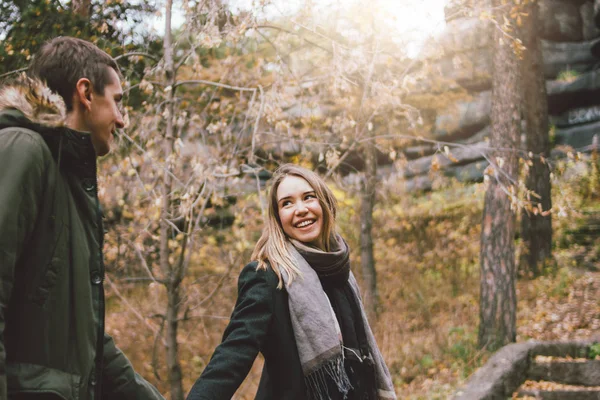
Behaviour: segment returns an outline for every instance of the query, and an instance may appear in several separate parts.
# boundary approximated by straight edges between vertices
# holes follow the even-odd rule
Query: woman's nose
[[[308,212],[308,208],[306,206],[304,202],[299,202],[296,208],[296,214],[302,215],[307,213]]]

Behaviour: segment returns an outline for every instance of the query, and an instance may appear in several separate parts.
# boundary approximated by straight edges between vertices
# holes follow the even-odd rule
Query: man
[[[159,392],[135,372],[127,359],[104,331],[104,279],[102,218],[97,195],[96,157],[108,154],[112,133],[124,124],[119,104],[123,95],[117,66],[114,60],[91,43],[76,38],[60,37],[47,42],[34,57],[27,76],[0,91],[0,399],[59,399],[78,400],[163,399]]]

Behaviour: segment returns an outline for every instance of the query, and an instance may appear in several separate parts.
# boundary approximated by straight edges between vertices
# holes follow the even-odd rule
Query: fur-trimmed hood
[[[90,178],[95,177],[96,172],[95,153],[90,134],[70,129],[66,124],[66,106],[61,96],[53,92],[45,85],[38,80],[22,75],[11,84],[0,89],[0,130],[7,128],[24,128],[38,133],[46,143],[56,161],[63,167],[73,171],[79,176]]]
[[[7,111],[12,110],[18,110],[27,119],[29,123],[40,126],[44,128],[57,128],[65,126],[67,114],[65,103],[61,96],[53,92],[44,84],[40,81],[23,74],[11,84],[0,89],[0,125],[3,114]]]

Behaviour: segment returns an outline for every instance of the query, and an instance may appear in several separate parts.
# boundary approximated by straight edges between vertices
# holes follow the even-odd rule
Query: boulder
[[[464,144],[475,144],[479,142],[485,141],[489,138],[491,130],[491,125],[490,127],[489,125],[484,128],[478,132],[471,136],[467,138],[462,140],[458,140],[457,143]]]
[[[451,167],[443,171],[443,175],[447,178],[454,178],[463,183],[472,182],[479,182],[483,181],[484,171],[489,164],[485,159],[466,165]],[[433,187],[432,177],[428,174],[417,176],[404,180],[404,189],[406,192],[425,191],[430,191]]]
[[[432,188],[432,182],[430,177],[426,175],[420,176],[410,179],[404,180],[404,191],[409,192],[430,191]]]
[[[577,361],[543,362],[532,362],[528,371],[528,375],[529,379],[537,381],[547,381],[570,385],[583,386],[596,386],[600,381],[600,360],[589,360],[585,362]],[[596,391],[596,399],[600,397],[600,391]]]
[[[409,147],[402,149],[402,152],[405,157],[410,160],[431,155],[436,151],[436,146],[429,144],[425,144],[423,145],[418,145]]]
[[[596,105],[589,107],[577,108],[571,109],[557,116],[550,116],[550,122],[557,127],[562,128],[566,128],[578,125],[591,123],[592,122],[600,121],[600,105]]]
[[[444,13],[445,19],[447,23],[454,20],[462,18],[468,17],[472,14],[474,6],[474,0],[449,0],[444,7]]]
[[[450,149],[450,154],[440,153],[410,161],[406,165],[403,172],[406,178],[425,174],[429,172],[432,166],[434,158],[440,169],[444,170],[449,167],[460,166],[484,159],[485,150],[490,146],[486,141],[463,147],[455,147]]]
[[[487,21],[483,21],[478,18],[463,18],[449,21],[445,29],[437,38],[437,46],[440,46],[445,55],[452,56],[457,53],[460,53],[470,49],[477,49],[489,46],[491,39],[491,24]]]
[[[570,109],[583,107],[600,104],[600,72],[596,70],[584,73],[572,80],[563,81],[559,80],[547,81],[546,85],[548,96],[548,110],[550,115],[559,115]]]
[[[470,182],[482,182],[483,180],[485,170],[490,163],[486,160],[479,160],[479,161],[468,164],[467,165],[452,167],[444,171],[444,175],[448,177],[452,177],[463,183]]]
[[[464,88],[471,92],[478,92],[491,89],[491,80],[492,62],[491,51],[489,47],[484,47],[480,48],[472,49],[450,56],[446,56],[430,64],[429,69],[431,74],[437,75],[444,79],[454,81]]]
[[[283,110],[287,115],[288,117],[296,119],[303,118],[313,118],[317,119],[321,118],[330,110],[325,110],[317,103],[308,104],[307,101],[303,103],[298,103],[294,104],[287,108]]]
[[[574,42],[583,40],[583,31],[582,27],[583,23],[578,4],[559,0],[545,0],[539,3],[539,25],[542,38],[554,41],[569,41]]]
[[[555,145],[571,146],[576,151],[586,152],[591,150],[594,136],[596,135],[600,136],[600,122],[594,122],[594,123],[556,130],[555,139]]]
[[[582,27],[582,32],[584,40],[591,40],[600,37],[600,29],[595,25],[594,10],[594,2],[591,0],[583,4],[580,8],[580,12],[582,19],[583,26]]]
[[[543,342],[529,341],[522,343],[517,343],[506,345],[499,350],[479,369],[470,377],[465,388],[457,392],[453,400],[486,400],[513,398],[513,393],[526,379],[535,379],[536,375],[530,376],[532,363],[537,355],[550,356],[544,352],[545,347],[554,350],[590,347],[589,343],[565,342]],[[560,392],[563,396],[549,397],[537,397],[542,394],[535,390],[532,394],[537,398],[550,399],[576,399],[580,400],[599,397],[588,397],[564,396],[565,391]],[[597,370],[588,367],[591,376],[598,376]],[[561,357],[565,356],[564,352],[560,352]],[[577,394],[585,393],[581,391]]]
[[[592,45],[590,51],[593,56],[597,59],[598,58],[600,58],[600,37],[599,39],[595,39],[592,43]]]
[[[279,140],[273,140],[270,142],[266,142],[262,147],[262,149],[256,149],[259,156],[268,156],[269,154],[274,155],[281,159],[299,154],[303,151],[302,141],[289,138],[288,140],[283,134]]]
[[[485,91],[474,95],[471,101],[464,101],[458,102],[447,108],[439,112],[436,118],[433,133],[436,139],[453,140],[465,139],[484,128],[490,121],[491,99],[491,91]]]
[[[544,64],[544,73],[546,78],[551,79],[555,79],[561,72],[569,70],[579,73],[590,71],[597,62],[592,52],[592,48],[595,42],[594,40],[572,43],[574,42],[555,42],[542,40],[542,49]]]

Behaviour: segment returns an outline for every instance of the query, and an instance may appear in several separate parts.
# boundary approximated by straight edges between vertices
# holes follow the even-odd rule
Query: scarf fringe
[[[321,367],[305,377],[305,382],[310,400],[328,400],[330,399],[328,391],[328,382],[333,382],[336,386],[338,390],[342,395],[345,400],[348,392],[353,388],[350,382],[344,367],[344,360],[342,356],[340,356],[325,363]]]

